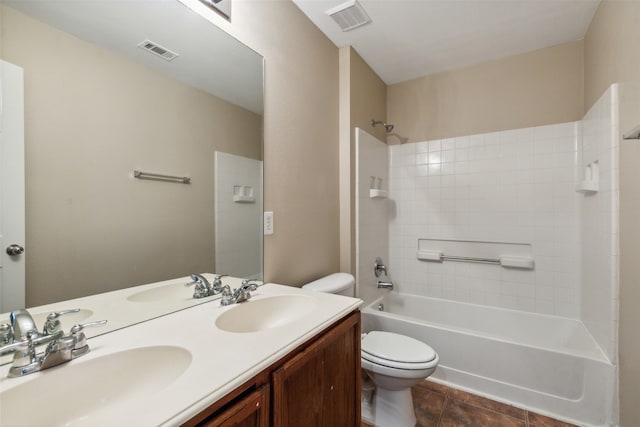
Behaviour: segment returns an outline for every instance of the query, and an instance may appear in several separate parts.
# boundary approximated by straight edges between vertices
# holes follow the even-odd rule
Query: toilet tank
[[[352,297],[354,296],[354,291],[355,279],[351,274],[345,273],[334,273],[303,285],[302,288],[309,290],[320,292],[330,293]]]

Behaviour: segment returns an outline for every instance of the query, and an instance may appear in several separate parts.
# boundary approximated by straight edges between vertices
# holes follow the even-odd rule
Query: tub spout
[[[380,288],[392,290],[394,286],[392,282],[377,281],[377,287]]]

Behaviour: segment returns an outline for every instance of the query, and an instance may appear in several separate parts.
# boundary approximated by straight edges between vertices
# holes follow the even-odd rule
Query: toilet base
[[[375,423],[375,393],[376,387],[372,380],[368,377],[364,371],[362,373],[361,404],[361,420],[369,424],[374,425]]]
[[[368,399],[363,399],[362,404],[362,420],[377,427],[415,427],[416,420],[412,397],[410,388],[397,391],[381,389],[377,386],[372,402]]]

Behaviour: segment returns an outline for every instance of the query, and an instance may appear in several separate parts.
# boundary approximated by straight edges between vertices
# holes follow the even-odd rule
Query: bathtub
[[[363,331],[382,330],[407,335],[429,344],[440,355],[440,364],[430,379],[536,412],[585,426],[615,426],[616,384],[616,370],[580,321],[564,318],[391,292],[362,309]],[[382,303],[384,312],[378,309]]]

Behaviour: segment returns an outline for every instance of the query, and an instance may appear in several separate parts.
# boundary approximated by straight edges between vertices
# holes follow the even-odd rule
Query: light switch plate
[[[270,235],[274,234],[274,217],[273,212],[264,212],[264,235]]]

